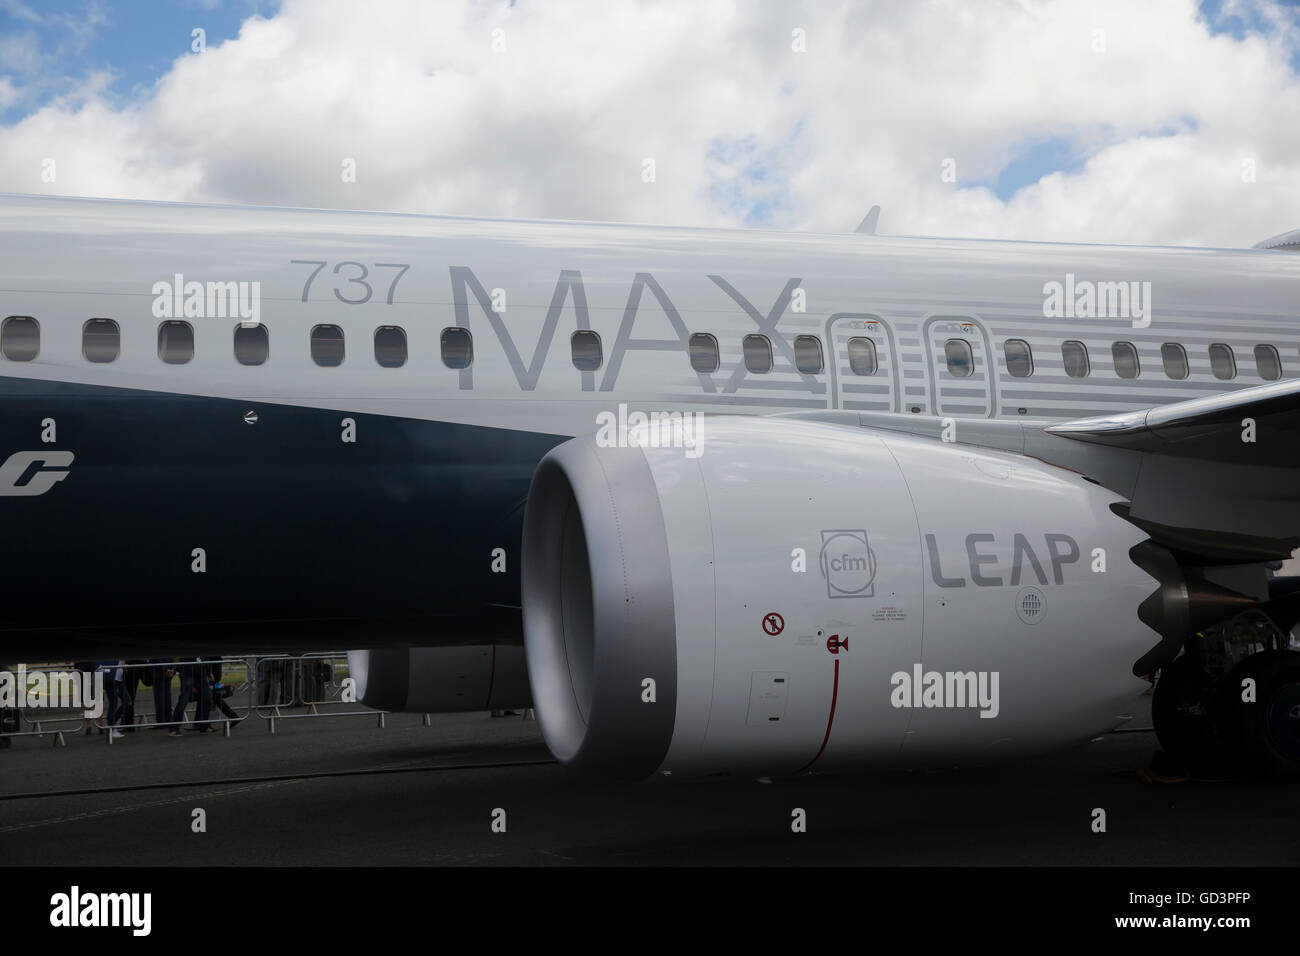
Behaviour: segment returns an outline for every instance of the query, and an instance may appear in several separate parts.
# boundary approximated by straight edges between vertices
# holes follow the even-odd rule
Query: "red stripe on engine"
[[[839,661],[837,657],[834,661],[834,674],[831,706],[824,738],[819,749],[813,758],[796,772],[800,773],[811,767],[823,753],[828,743],[835,715],[838,689]]]

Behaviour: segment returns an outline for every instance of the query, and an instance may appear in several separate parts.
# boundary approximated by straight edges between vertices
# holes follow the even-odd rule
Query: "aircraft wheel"
[[[1252,774],[1286,780],[1300,780],[1300,653],[1289,651],[1274,651],[1254,655],[1241,662],[1227,677],[1222,692],[1222,704],[1226,725],[1236,734],[1240,749]],[[1247,680],[1254,680],[1254,701],[1245,701]]]

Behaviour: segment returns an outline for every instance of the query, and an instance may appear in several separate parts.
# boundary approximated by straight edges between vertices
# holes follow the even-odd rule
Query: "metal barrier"
[[[84,730],[87,735],[99,729],[110,746],[127,729],[134,731],[203,724],[208,728],[220,723],[227,738],[233,726],[255,716],[265,721],[269,733],[276,733],[276,721],[324,717],[375,717],[380,728],[386,727],[387,711],[367,709],[335,709],[356,703],[342,699],[347,666],[346,652],[332,651],[294,655],[283,654],[243,658],[228,657],[120,664],[108,669],[121,668],[131,701],[150,700],[153,695],[142,691],[144,674],[151,671],[151,684],[162,676],[169,684],[167,696],[173,711],[160,718],[155,706],[149,720],[141,720],[144,714],[133,707],[131,724],[109,724],[110,714],[61,716],[44,707],[27,707],[19,713],[17,730],[0,733],[0,742],[16,737],[56,735],[55,746],[66,746],[65,734]],[[206,720],[198,720],[197,701],[193,697],[181,706],[176,698],[185,682],[177,680],[183,667],[207,668],[220,663],[222,676],[221,688],[228,687],[227,668],[243,668],[244,679],[230,696],[219,698],[226,706],[219,718],[211,713],[221,708],[216,695],[220,688],[213,682],[212,708]],[[24,675],[73,672],[71,665],[46,664],[30,667],[18,665]],[[183,713],[194,707],[194,719],[171,720],[179,707]],[[247,691],[243,707],[233,705],[234,697]],[[283,713],[285,708],[306,708],[303,713]],[[422,725],[431,726],[430,715],[423,715]],[[45,726],[54,723],[72,725],[56,729]],[[35,729],[25,731],[20,728],[24,722]]]
[[[168,727],[179,729],[189,725],[211,727],[221,723],[224,736],[230,736],[231,727],[248,718],[248,712],[240,714],[227,704],[232,713],[213,718],[213,711],[218,710],[217,686],[207,671],[215,664],[221,664],[223,680],[221,687],[226,686],[224,679],[227,665],[234,664],[247,669],[247,663],[243,658],[219,658],[154,661],[118,665],[124,672],[124,683],[131,699],[133,720],[130,724],[109,724],[104,714],[94,725],[104,734],[110,746],[118,735],[128,730],[135,731]],[[211,686],[212,696],[208,717],[200,721],[197,708],[201,699],[193,696],[182,705],[179,699],[180,689],[186,685],[181,670],[187,667],[199,668],[200,672],[191,686],[191,695],[196,694],[199,680],[208,682]],[[169,684],[166,697],[172,712],[162,715],[165,719],[159,720],[156,695],[138,693],[144,682],[144,674],[153,671],[149,688],[161,677]],[[153,697],[154,708],[151,720],[141,721],[133,703],[147,697]],[[193,720],[185,720],[184,715],[191,707],[195,707]],[[180,720],[172,719],[178,710],[183,714]],[[87,727],[87,733],[91,733],[92,727]]]
[[[16,730],[0,733],[0,739],[9,740],[16,737],[55,735],[55,746],[66,746],[65,734],[79,731],[88,724],[88,712],[74,708],[54,708],[43,704],[33,706],[28,697],[28,682],[33,675],[43,675],[47,691],[55,682],[52,678],[56,675],[63,676],[77,673],[76,682],[84,687],[84,673],[65,665],[46,664],[32,667],[20,665],[17,674],[19,688],[22,694],[21,707],[11,709],[17,711]],[[49,727],[50,724],[71,724],[71,727]],[[24,722],[35,729],[25,731],[21,729]],[[59,712],[71,712],[66,716],[59,716]]]
[[[342,699],[343,681],[339,677],[346,670],[347,652],[332,651],[292,655],[277,655],[255,659],[253,683],[258,689],[258,704],[250,706],[255,714],[267,721],[268,732],[275,733],[277,721],[321,717],[376,716],[379,728],[386,727],[387,711],[370,709],[323,711],[322,707],[356,703]],[[306,707],[308,712],[287,714],[281,710],[286,707]]]

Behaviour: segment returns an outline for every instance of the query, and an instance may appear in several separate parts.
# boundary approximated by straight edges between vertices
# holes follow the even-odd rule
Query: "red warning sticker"
[[[763,618],[762,626],[765,633],[769,636],[777,636],[783,631],[785,624],[782,614],[774,612],[769,612]]]

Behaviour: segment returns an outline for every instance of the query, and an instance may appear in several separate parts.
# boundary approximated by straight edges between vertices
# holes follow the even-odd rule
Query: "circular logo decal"
[[[827,581],[828,597],[874,597],[873,583],[877,568],[874,551],[870,548],[865,530],[822,530],[823,543],[819,557],[820,570]]]
[[[1046,601],[1043,592],[1035,586],[1022,588],[1016,598],[1016,613],[1022,622],[1029,625],[1036,625],[1045,617],[1046,609]]]

